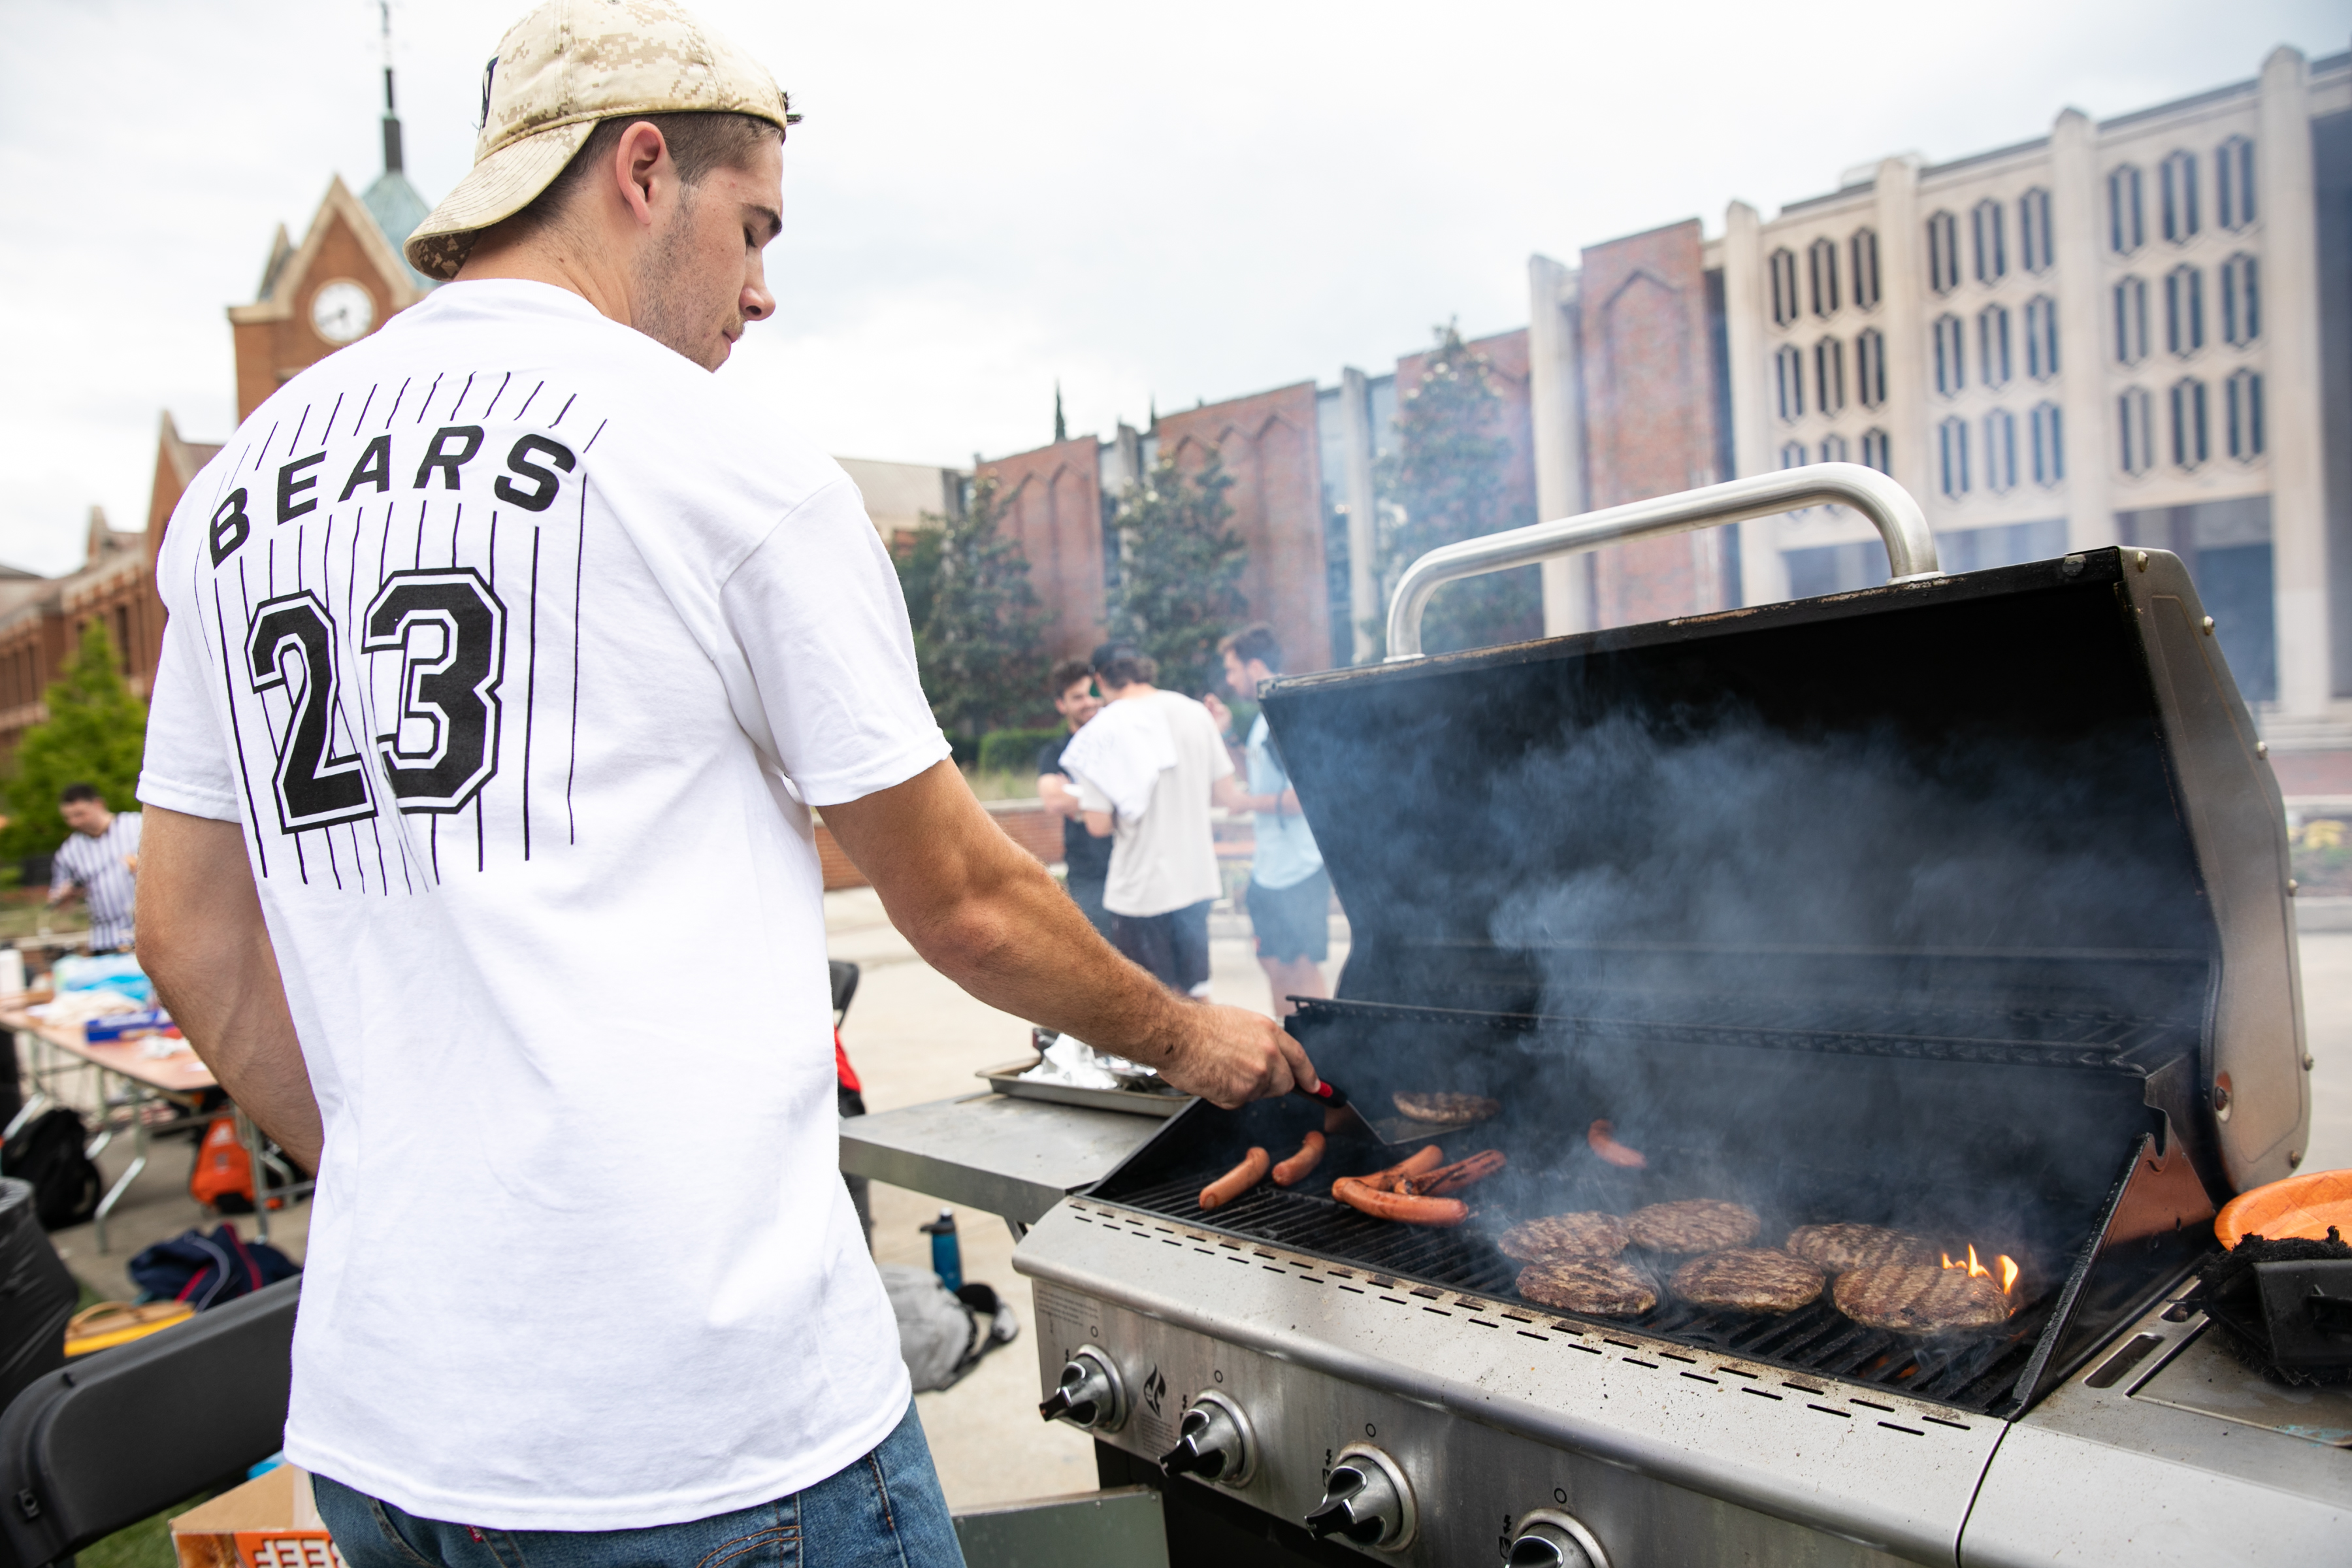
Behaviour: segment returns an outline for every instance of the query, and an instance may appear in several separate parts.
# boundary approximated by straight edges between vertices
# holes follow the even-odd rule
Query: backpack
[[[46,1231],[83,1224],[95,1215],[101,1191],[100,1172],[85,1152],[89,1133],[79,1113],[59,1106],[32,1120],[0,1145],[0,1174],[19,1178],[33,1186],[37,1218]]]
[[[286,1255],[266,1243],[241,1239],[234,1226],[225,1225],[209,1234],[193,1229],[142,1250],[126,1266],[131,1279],[149,1299],[184,1301],[199,1312],[301,1272]]]

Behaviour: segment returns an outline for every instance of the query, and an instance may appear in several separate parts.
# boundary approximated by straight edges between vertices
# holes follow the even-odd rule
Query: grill
[[[2162,1313],[2211,1240],[2217,1203],[2294,1167],[2307,1123],[2282,806],[2179,563],[2161,553],[2109,552],[1941,578],[1890,482],[1807,471],[1649,504],[1675,526],[1780,507],[1809,482],[1866,510],[1890,538],[1898,581],[1864,594],[1285,680],[1264,705],[1354,930],[1339,997],[1303,1005],[1289,1025],[1321,1068],[1376,1118],[1400,1091],[1458,1090],[1500,1100],[1493,1120],[1433,1136],[1450,1160],[1491,1147],[1508,1157],[1454,1231],[1392,1225],[1334,1202],[1329,1179],[1388,1165],[1405,1152],[1333,1123],[1330,1152],[1310,1181],[1201,1211],[1199,1191],[1256,1144],[1282,1158],[1325,1113],[1304,1100],[1187,1109],[1020,1253],[1040,1284],[1041,1357],[1113,1449],[1218,1480],[1216,1445],[1250,1448],[1246,1482],[1170,1488],[1171,1510],[1233,1521],[1242,1505],[1314,1526],[1365,1548],[1433,1563],[1473,1561],[1501,1514],[1511,1563],[1634,1561],[1951,1561],[2009,1426],[2064,1420],[2069,1387],[2123,1331]],[[1523,1299],[1496,1237],[1517,1220],[1688,1198],[1733,1199],[1758,1212],[1761,1247],[1808,1223],[1885,1224],[2021,1265],[2008,1320],[1991,1330],[1919,1337],[1863,1327],[1823,1300],[1785,1315],[1705,1309],[1665,1288],[1674,1259],[1627,1254],[1659,1282],[1659,1305],[1637,1318],[1580,1316]],[[1391,645],[1410,654],[1433,579],[1622,535],[1642,521],[1601,517],[1439,552],[1409,574],[1392,613]],[[1599,1158],[1585,1130],[1603,1119],[1647,1163],[1630,1171]],[[1696,1537],[1659,1519],[1715,1499]],[[1318,1551],[1265,1525],[1281,1562]],[[1198,1546],[1252,1561],[1230,1531]],[[1520,1339],[1589,1353],[1548,1361]]]

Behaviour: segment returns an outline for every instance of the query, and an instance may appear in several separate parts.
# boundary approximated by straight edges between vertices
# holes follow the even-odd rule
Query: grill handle
[[[1395,661],[1422,658],[1421,623],[1429,601],[1438,588],[1450,582],[1643,537],[1732,522],[1825,502],[1851,505],[1871,521],[1884,539],[1895,583],[1941,576],[1934,538],[1918,503],[1899,483],[1874,469],[1852,463],[1827,463],[1759,475],[1455,542],[1427,552],[1407,568],[1392,595],[1388,618],[1387,658]]]

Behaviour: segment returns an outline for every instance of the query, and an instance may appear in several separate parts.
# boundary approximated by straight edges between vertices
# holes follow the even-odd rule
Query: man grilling
[[[907,616],[887,555],[839,466],[709,374],[773,307],[761,258],[785,221],[780,184],[789,103],[765,70],[667,0],[554,0],[509,29],[488,72],[475,169],[405,242],[407,259],[447,286],[281,386],[185,491],[156,574],[171,613],[147,730],[143,958],[177,1021],[231,1095],[319,1180],[285,1440],[352,1568],[699,1563],[769,1556],[872,1565],[961,1560],[910,1399],[892,1317],[840,1175],[815,807],[920,954],[983,1001],[1155,1067],[1172,1083],[1228,1106],[1315,1081],[1306,1057],[1265,1017],[1182,1001],[1112,952],[1038,863],[999,831],[966,787],[919,688]],[[685,999],[631,988],[621,963],[649,908],[702,910],[718,984]],[[698,1196],[687,1211],[629,1150],[691,1154]]]

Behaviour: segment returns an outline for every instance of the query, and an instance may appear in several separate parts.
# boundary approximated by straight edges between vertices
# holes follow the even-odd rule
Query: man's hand
[[[1319,1081],[1300,1044],[1272,1019],[1244,1008],[1196,1003],[1181,1010],[1186,1029],[1166,1056],[1156,1060],[1141,1055],[1131,1058],[1154,1067],[1170,1085],[1230,1110],[1255,1100],[1287,1094],[1295,1087],[1315,1088]]]
[[[1078,795],[1067,776],[1057,773],[1041,773],[1038,778],[1038,792],[1045,809],[1049,815],[1065,818],[1073,818],[1080,816],[1081,808]]]
[[[1218,727],[1221,733],[1230,735],[1233,723],[1233,713],[1214,692],[1205,692],[1201,700]]]
[[[1172,1085],[1229,1107],[1317,1082],[1311,1064],[1297,1042],[1264,1016],[1177,996],[1106,942],[1036,859],[1013,843],[980,805],[953,763],[943,762],[898,786],[823,809],[828,829],[877,889],[891,920],[926,961],[984,1003],[1160,1070]]]

